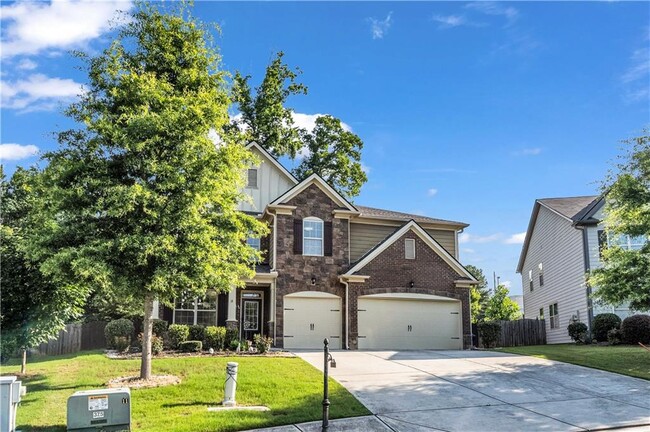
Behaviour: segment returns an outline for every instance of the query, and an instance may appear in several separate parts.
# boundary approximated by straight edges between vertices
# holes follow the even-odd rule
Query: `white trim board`
[[[268,160],[277,168],[295,185],[299,183],[299,181],[283,166],[276,160],[274,156],[265,149],[255,142],[252,142],[245,146],[249,151],[252,147],[256,149]]]

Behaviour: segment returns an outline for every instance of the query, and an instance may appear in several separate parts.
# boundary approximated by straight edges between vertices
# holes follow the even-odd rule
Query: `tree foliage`
[[[646,238],[645,245],[638,250],[627,250],[615,245],[607,247],[602,254],[602,267],[591,272],[588,279],[590,284],[595,287],[593,298],[603,303],[613,305],[629,303],[630,308],[640,311],[650,311],[650,242],[647,241],[650,237],[650,135],[644,130],[644,135],[634,139],[625,141],[628,150],[614,171],[609,174],[602,185],[602,192],[605,197],[605,223],[607,235],[611,238],[622,235],[628,235],[633,237],[642,236]]]
[[[507,287],[503,285],[498,285],[493,294],[489,299],[485,311],[485,321],[493,321],[502,320],[507,321],[519,319],[521,317],[521,313],[518,304],[508,297],[509,291]]]
[[[481,268],[471,265],[466,265],[465,268],[479,281],[478,285],[473,285],[470,291],[472,323],[476,323],[482,321],[484,317],[484,313],[490,294],[487,280]]]
[[[41,262],[28,251],[30,235],[43,221],[42,217],[44,204],[42,178],[36,168],[26,169],[18,168],[8,183],[2,175],[1,189],[2,203],[2,214],[0,252],[2,259],[0,270],[2,293],[0,297],[0,326],[2,333],[2,352],[4,359],[18,350],[33,348],[55,336],[63,328],[68,320],[78,317],[81,313],[85,294],[84,290],[72,285],[53,283],[41,273],[39,269]]]
[[[340,120],[328,115],[316,118],[314,129],[310,132],[303,131],[302,136],[305,154],[301,163],[293,172],[300,181],[315,173],[323,178],[340,193],[349,198],[356,196],[360,193],[361,186],[367,181],[367,177],[361,165],[361,151],[364,143],[357,135],[343,128]]]
[[[216,51],[206,39],[206,30],[182,5],[171,11],[160,10],[157,5],[141,3],[110,47],[95,57],[87,58],[89,82],[86,93],[66,113],[83,127],[59,133],[60,150],[48,154],[49,165],[46,170],[55,217],[32,239],[44,262],[41,269],[60,283],[65,282],[89,290],[109,290],[138,298],[144,305],[144,331],[141,376],[147,379],[151,374],[151,346],[153,298],[169,303],[181,293],[201,297],[209,287],[226,292],[252,274],[252,263],[259,255],[244,242],[249,234],[263,235],[266,228],[256,219],[236,210],[244,184],[243,173],[252,162],[250,152],[237,143],[223,142],[217,147],[208,137],[211,130],[220,130],[227,121],[229,100]]]

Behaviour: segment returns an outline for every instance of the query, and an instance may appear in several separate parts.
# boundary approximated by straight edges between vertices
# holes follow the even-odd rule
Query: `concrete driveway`
[[[402,352],[334,351],[333,355],[338,367],[330,370],[333,377],[355,395],[389,430],[418,432],[435,430],[454,431],[577,431],[644,426],[633,430],[650,430],[650,382],[643,380],[554,361],[502,353],[475,351],[406,351]],[[323,352],[295,352],[298,356],[322,370],[323,364]]]

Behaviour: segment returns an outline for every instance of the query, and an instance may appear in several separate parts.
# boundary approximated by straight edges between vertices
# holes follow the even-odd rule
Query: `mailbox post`
[[[336,368],[336,363],[335,361],[329,352],[329,342],[327,338],[324,341],[324,396],[322,404],[323,406],[323,410],[322,431],[324,432],[328,431],[329,425],[329,409],[330,403],[328,397],[328,381],[329,369],[330,363],[332,368]]]

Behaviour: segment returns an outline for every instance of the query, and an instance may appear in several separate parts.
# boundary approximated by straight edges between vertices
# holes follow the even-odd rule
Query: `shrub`
[[[500,336],[501,332],[501,326],[499,322],[482,322],[478,324],[478,330],[479,334],[484,346],[488,348],[495,345]]]
[[[636,343],[650,344],[650,315],[635,315],[625,318],[622,323],[621,330],[624,342],[630,344],[638,344]]]
[[[258,353],[264,353],[270,351],[270,350],[272,343],[272,339],[267,337],[263,337],[263,336],[259,334],[255,334],[253,340]]]
[[[106,325],[104,331],[108,347],[122,351],[126,350],[131,342],[131,338],[134,332],[134,327],[133,322],[125,318],[124,318],[111,321]],[[123,347],[121,350],[118,346]],[[126,347],[122,346],[126,343]]]
[[[159,319],[154,319],[153,322],[153,334],[160,337],[164,337],[168,330],[169,325],[167,321]]]
[[[173,324],[169,326],[168,335],[170,342],[171,348],[175,349],[179,349],[181,343],[187,341],[189,337],[189,328],[187,325]]]
[[[231,340],[227,347],[232,351],[238,351],[236,350],[240,347],[240,343],[238,340],[235,339]]]
[[[189,335],[188,340],[200,341],[204,341],[205,339],[205,326],[201,325],[192,325],[190,326],[189,327]]]
[[[202,341],[190,340],[189,341],[185,341],[180,343],[179,347],[182,352],[201,352],[202,348]]]
[[[226,333],[224,345],[231,348],[232,350],[233,342],[233,341],[239,344],[239,334],[238,329],[237,329],[230,328],[226,330]]]
[[[245,339],[242,339],[240,342],[240,351],[243,352],[249,352],[251,346],[249,341]]]
[[[621,344],[623,339],[621,330],[619,329],[613,329],[608,332],[608,341],[610,345],[617,345]]]
[[[205,332],[204,347],[207,349],[213,348],[215,350],[224,350],[225,346],[226,328],[224,327],[209,326],[205,328]]]
[[[156,355],[160,354],[163,350],[163,338],[154,334],[152,336],[152,355]],[[142,350],[143,333],[140,333],[137,338],[137,342],[141,350]]]
[[[596,315],[593,321],[593,336],[598,342],[602,342],[607,341],[607,333],[611,330],[620,327],[621,323],[621,319],[616,314],[610,313],[604,313]]]
[[[588,332],[588,328],[586,324],[579,322],[572,322],[567,328],[569,336],[577,343],[585,343],[585,338]]]

